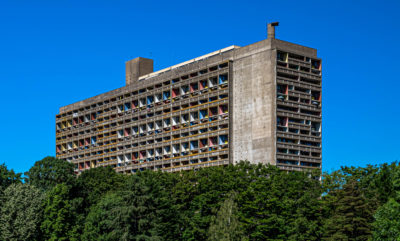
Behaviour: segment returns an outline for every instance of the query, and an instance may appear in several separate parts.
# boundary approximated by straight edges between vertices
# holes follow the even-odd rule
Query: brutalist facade
[[[137,58],[126,63],[126,86],[61,108],[60,113],[56,115],[56,157],[75,163],[76,173],[94,167],[111,165],[117,172],[130,173],[147,169],[169,171],[178,171],[218,165],[225,165],[243,160],[247,160],[253,163],[269,163],[285,170],[320,169],[322,160],[321,151],[321,61],[314,49],[275,39],[274,24],[268,24],[268,39],[243,47],[232,46],[153,73],[153,60],[144,58]]]

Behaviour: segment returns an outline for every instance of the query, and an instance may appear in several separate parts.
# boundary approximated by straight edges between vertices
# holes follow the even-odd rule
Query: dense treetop
[[[111,167],[102,167],[86,170],[78,176],[74,174],[72,164],[52,157],[47,157],[37,162],[26,174],[23,182],[20,174],[8,169],[4,164],[0,166],[0,240],[265,240],[400,240],[400,166],[396,163],[362,167],[344,167],[331,173],[309,172],[287,172],[268,165],[255,165],[245,162],[223,167],[213,167],[176,173],[170,173],[146,171],[131,175],[118,174]]]

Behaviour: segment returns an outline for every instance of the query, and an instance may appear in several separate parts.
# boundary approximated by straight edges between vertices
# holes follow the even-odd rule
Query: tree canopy
[[[1,192],[7,188],[10,185],[14,183],[20,183],[21,181],[21,175],[20,173],[16,173],[12,170],[8,170],[5,164],[4,163],[0,165],[0,194],[1,196]]]
[[[76,176],[70,163],[50,157],[46,157],[36,163],[26,174],[25,183],[21,182],[21,174],[8,170],[4,164],[0,166],[0,187],[4,192],[0,197],[0,240],[175,240],[345,240],[400,240],[400,167],[397,162],[389,164],[371,165],[364,167],[344,167],[330,173],[310,172],[291,172],[281,171],[277,167],[259,164],[255,165],[245,161],[234,165],[212,167],[176,173],[145,171],[130,175],[116,173],[111,167],[100,167],[87,170]]]
[[[3,200],[3,204],[0,210],[0,234],[1,240],[14,241],[35,240],[39,240],[41,236],[40,230],[40,226],[43,214],[42,203],[44,195],[40,190],[33,186],[28,184],[16,183],[18,184],[12,184],[4,190]]]
[[[26,178],[26,182],[37,187],[37,188],[45,190],[49,190],[58,184],[63,183],[71,186],[75,179],[74,168],[73,164],[53,157],[46,157],[39,161],[35,162],[34,167],[31,167],[29,171],[25,173]]]

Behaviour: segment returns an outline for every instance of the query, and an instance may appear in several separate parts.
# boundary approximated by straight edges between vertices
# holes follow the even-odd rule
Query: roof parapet
[[[165,72],[178,68],[184,65],[185,65],[201,60],[208,58],[215,55],[219,54],[235,49],[240,48],[239,46],[233,45],[228,47],[227,47],[213,52],[199,57],[195,58],[167,68],[154,72],[141,76],[137,79],[140,81],[153,77],[157,76],[162,73]]]

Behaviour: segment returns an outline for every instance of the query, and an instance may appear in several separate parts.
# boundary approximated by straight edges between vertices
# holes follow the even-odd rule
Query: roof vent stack
[[[267,26],[267,39],[274,39],[275,37],[275,26],[279,26],[279,22],[274,22],[272,23],[268,23]]]

